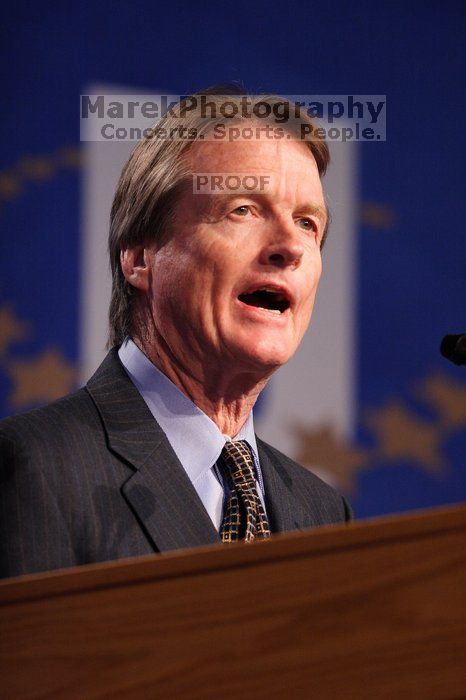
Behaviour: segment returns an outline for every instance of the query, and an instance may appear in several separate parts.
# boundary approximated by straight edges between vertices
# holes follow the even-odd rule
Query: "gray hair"
[[[168,113],[156,124],[155,129],[162,127],[169,133],[181,125],[187,129],[184,133],[196,134],[195,139],[168,139],[148,137],[138,143],[122,171],[113,201],[110,220],[109,251],[112,276],[112,293],[109,311],[109,326],[108,347],[121,344],[126,336],[135,333],[135,303],[137,292],[125,278],[121,267],[120,256],[122,250],[140,245],[155,243],[169,230],[178,199],[191,174],[186,155],[195,141],[215,124],[221,123],[228,124],[253,121],[255,117],[238,115],[233,118],[220,117],[214,120],[200,114],[198,110],[186,110],[187,100],[183,100],[172,110],[174,116]],[[191,98],[209,94],[209,101],[220,107],[225,101],[223,96],[228,95],[228,101],[240,106],[240,102],[245,92],[233,84],[216,86],[195,94]],[[324,175],[330,159],[328,148],[324,140],[313,135],[311,139],[304,141],[314,156],[320,177]],[[282,124],[285,131],[297,133],[302,125],[315,126],[310,117],[297,105],[298,120]],[[264,94],[249,97],[251,107],[260,102],[273,106],[282,105],[286,98]],[[261,118],[261,122],[272,122],[272,117]],[[295,103],[289,102],[291,106],[295,109]]]

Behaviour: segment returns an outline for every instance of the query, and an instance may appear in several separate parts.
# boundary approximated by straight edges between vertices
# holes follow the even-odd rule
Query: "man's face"
[[[305,144],[291,140],[262,139],[251,142],[196,142],[188,154],[193,173],[245,174],[269,177],[268,186],[246,194],[234,192],[195,194],[189,186],[177,204],[173,225],[164,242],[152,250],[150,300],[153,319],[158,333],[166,343],[171,354],[181,362],[227,372],[253,372],[266,374],[289,360],[297,348],[308,326],[321,273],[320,245],[326,222],[324,197],[315,160]]]

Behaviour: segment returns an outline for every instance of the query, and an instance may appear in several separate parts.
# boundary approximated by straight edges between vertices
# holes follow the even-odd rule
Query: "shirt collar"
[[[215,423],[168,379],[147,357],[130,338],[126,338],[119,350],[119,357],[127,373],[143,398],[152,414],[166,435],[179,460],[193,483],[204,475],[217,461],[225,443],[229,438],[223,435]],[[258,463],[258,457],[252,410],[235,440],[246,440],[252,450],[256,467]]]

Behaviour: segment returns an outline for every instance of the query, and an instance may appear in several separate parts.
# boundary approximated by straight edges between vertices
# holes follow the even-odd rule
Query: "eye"
[[[317,232],[317,227],[314,221],[308,217],[303,217],[298,220],[301,226],[306,230],[313,231]]]
[[[234,209],[232,213],[236,214],[240,216],[246,216],[250,211],[250,207],[247,205],[240,205]]]

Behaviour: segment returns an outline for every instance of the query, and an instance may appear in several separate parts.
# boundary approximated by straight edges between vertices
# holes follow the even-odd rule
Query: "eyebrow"
[[[313,203],[306,203],[302,207],[298,207],[298,210],[304,212],[302,213],[307,213],[312,214],[320,218],[324,226],[327,222],[329,217],[329,212],[328,208],[326,204],[324,206],[312,204]]]
[[[255,200],[261,200],[274,201],[265,193],[243,192],[241,193],[233,193],[217,194],[213,195],[210,201],[213,205],[208,207],[210,211],[216,211],[220,207],[225,204],[236,199],[245,198]],[[303,214],[309,214],[317,216],[325,227],[329,218],[329,211],[327,205],[323,206],[310,203],[306,203],[297,207],[295,209]]]
[[[266,194],[249,192],[251,193],[234,193],[216,194],[211,196],[207,211],[209,216],[216,216],[223,205],[227,204],[230,201],[244,197],[254,200],[265,200],[270,201]],[[311,203],[306,203],[297,209],[304,215],[311,214],[318,217],[322,224],[322,235],[320,243],[320,248],[322,251],[328,235],[331,218],[329,207],[326,202],[324,206],[318,205]]]

